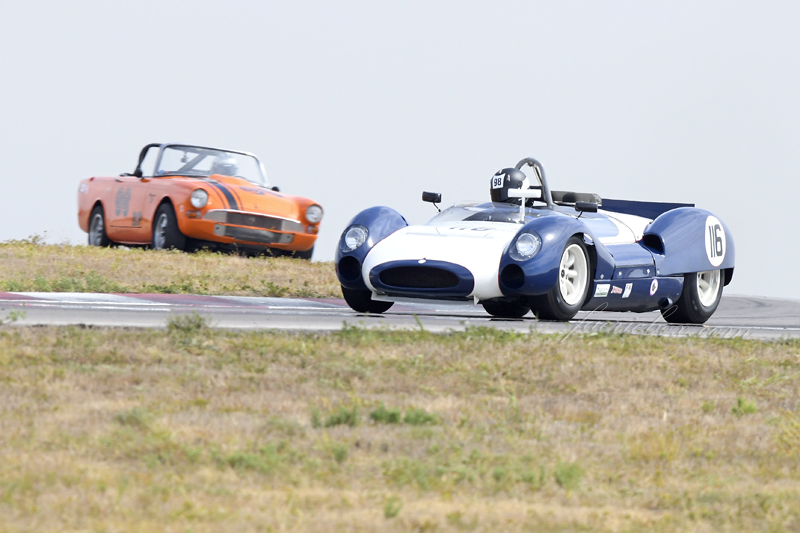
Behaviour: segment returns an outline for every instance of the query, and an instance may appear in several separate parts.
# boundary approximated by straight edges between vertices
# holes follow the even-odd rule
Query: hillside
[[[80,246],[43,244],[37,237],[26,240],[0,243],[0,291],[21,292],[33,291],[48,292],[188,293],[197,294],[251,296],[320,297],[342,298],[332,263],[313,262],[287,258],[260,257],[250,258],[236,255],[201,252],[190,254],[172,251],[156,251],[139,248],[103,248]]]

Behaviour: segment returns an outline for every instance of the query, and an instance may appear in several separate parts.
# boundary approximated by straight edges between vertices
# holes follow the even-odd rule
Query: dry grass
[[[202,252],[192,254],[135,249],[41,244],[38,238],[0,243],[0,291],[162,293],[180,293],[255,296],[328,297],[342,298],[332,263],[311,262],[283,257],[279,258],[265,257],[247,258],[242,256]]]
[[[331,336],[209,330],[198,317],[174,320],[167,331],[54,328],[0,328],[0,530],[205,531],[642,531],[799,531],[800,525],[800,421],[799,408],[800,344],[619,336],[569,337],[517,335],[481,329],[441,336],[420,332],[382,332],[348,329]]]

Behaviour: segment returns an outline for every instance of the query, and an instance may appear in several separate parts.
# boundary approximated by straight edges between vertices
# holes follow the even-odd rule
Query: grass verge
[[[348,329],[328,335],[209,330],[202,321],[180,319],[163,331],[62,328],[0,328],[0,530],[211,531],[251,530],[274,531],[797,531],[800,525],[800,417],[799,413],[800,343],[609,336],[559,337],[475,329],[449,335]]]
[[[174,293],[220,295],[342,298],[332,263],[312,262],[288,258],[259,257],[251,258],[236,255],[202,252],[190,254],[172,251],[156,251],[137,248],[103,248],[80,246],[42,244],[37,236],[26,240],[0,243],[0,291],[21,292]]]

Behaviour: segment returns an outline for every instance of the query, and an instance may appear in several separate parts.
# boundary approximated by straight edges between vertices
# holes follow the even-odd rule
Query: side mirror
[[[280,192],[280,191],[279,187],[275,186],[274,186],[270,188],[272,189],[271,190],[276,192]]]
[[[598,210],[598,204],[594,202],[575,202],[575,210],[579,212],[589,212],[596,213]]]
[[[137,168],[133,173],[132,176],[134,176],[138,178],[141,178],[143,175],[141,168]]]
[[[441,193],[428,192],[426,191],[422,193],[422,199],[424,202],[435,203],[441,203]]]

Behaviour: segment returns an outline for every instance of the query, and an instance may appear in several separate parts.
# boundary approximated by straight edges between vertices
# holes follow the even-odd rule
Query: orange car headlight
[[[308,207],[306,210],[305,216],[308,221],[312,223],[318,223],[321,219],[323,214],[323,210],[320,206],[315,204]]]
[[[205,190],[201,189],[197,189],[192,192],[190,201],[193,206],[199,209],[204,207],[207,205],[209,196]]]

